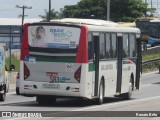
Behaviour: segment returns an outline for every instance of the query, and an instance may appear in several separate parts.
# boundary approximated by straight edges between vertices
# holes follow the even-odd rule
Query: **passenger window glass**
[[[106,57],[107,59],[110,58],[111,45],[111,43],[110,34],[106,34]]]
[[[100,36],[100,59],[105,59],[105,44],[104,37],[104,33],[101,33]]]
[[[127,58],[129,55],[128,56],[129,51],[128,50],[129,47],[128,44],[129,46],[128,41],[128,34],[123,34],[123,58]]]
[[[88,60],[93,60],[93,53],[92,40],[92,35],[93,34],[89,33],[88,38]]]
[[[129,51],[130,55],[129,53],[130,57],[131,58],[136,56],[136,39],[135,34],[130,34],[129,37],[129,47],[130,45],[129,49],[130,47]]]
[[[112,44],[111,47],[112,45],[110,53],[112,58],[116,58],[117,56],[117,38],[116,34],[112,34],[111,36],[111,40]]]

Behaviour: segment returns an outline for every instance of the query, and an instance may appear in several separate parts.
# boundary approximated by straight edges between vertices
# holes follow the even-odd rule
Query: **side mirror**
[[[14,71],[15,70],[15,66],[14,65],[10,65],[10,71]]]

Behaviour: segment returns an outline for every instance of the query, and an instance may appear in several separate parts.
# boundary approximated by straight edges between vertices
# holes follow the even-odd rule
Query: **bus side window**
[[[106,34],[106,43],[105,41],[106,45],[106,59],[109,59],[110,57],[111,45],[111,39],[110,34]]]
[[[129,44],[128,41],[129,43],[128,38],[128,34],[123,34],[123,58],[125,58],[129,57]]]
[[[110,52],[111,58],[117,58],[117,35],[115,34],[111,34],[111,48]]]
[[[105,44],[104,33],[100,33],[100,59],[105,59]]]
[[[129,54],[130,58],[136,57],[136,39],[135,34],[129,34]]]
[[[93,46],[92,39],[92,35],[93,34],[89,33],[88,38],[88,59],[89,61],[93,60]]]

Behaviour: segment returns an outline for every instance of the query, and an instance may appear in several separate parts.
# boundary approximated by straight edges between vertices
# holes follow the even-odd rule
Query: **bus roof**
[[[38,23],[31,23],[34,24],[38,24],[36,25],[40,24],[43,25],[48,24],[52,25],[50,24],[58,24],[70,26],[82,26],[82,24],[86,26],[87,27],[89,31],[102,32],[116,32],[123,33],[123,32],[127,33],[125,32],[130,33],[140,33],[140,30],[138,28],[130,27],[122,27],[118,26],[118,24],[113,22],[100,20],[84,19],[69,18],[64,18],[66,19],[56,20],[52,20],[50,23],[46,22],[48,23],[44,22]],[[87,24],[83,23],[83,20],[84,20],[84,22],[89,23],[91,24]],[[89,22],[93,22],[92,21],[96,23],[91,23]],[[89,21],[87,22],[87,20],[91,20]],[[81,24],[80,22],[81,20]],[[104,24],[106,25],[103,25]]]
[[[51,22],[58,22],[65,23],[80,24],[94,25],[101,26],[106,26],[110,27],[114,26],[118,26],[118,24],[114,22],[110,21],[101,20],[95,19],[85,19],[71,18],[63,18],[65,19],[55,20],[51,20]]]
[[[135,27],[135,22],[118,22],[118,26],[121,27]]]
[[[87,25],[88,26],[88,30],[90,31],[99,32],[97,31],[106,32],[115,32],[124,33],[122,32],[129,33],[139,33],[140,35],[141,31],[140,33],[140,29],[131,27],[109,27],[101,26]]]

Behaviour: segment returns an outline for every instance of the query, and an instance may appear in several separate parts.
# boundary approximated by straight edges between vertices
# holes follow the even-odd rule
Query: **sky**
[[[25,5],[29,7],[30,7],[31,5],[32,9],[25,9],[25,15],[28,15],[27,18],[39,18],[39,15],[45,15],[44,9],[47,9],[48,11],[49,1],[50,0],[0,0],[0,18],[18,18],[19,15],[22,14],[22,9],[18,8],[16,8],[16,5],[22,6]],[[59,11],[59,9],[64,7],[66,5],[73,5],[77,4],[80,0],[51,0],[51,8],[57,10],[55,11]]]

